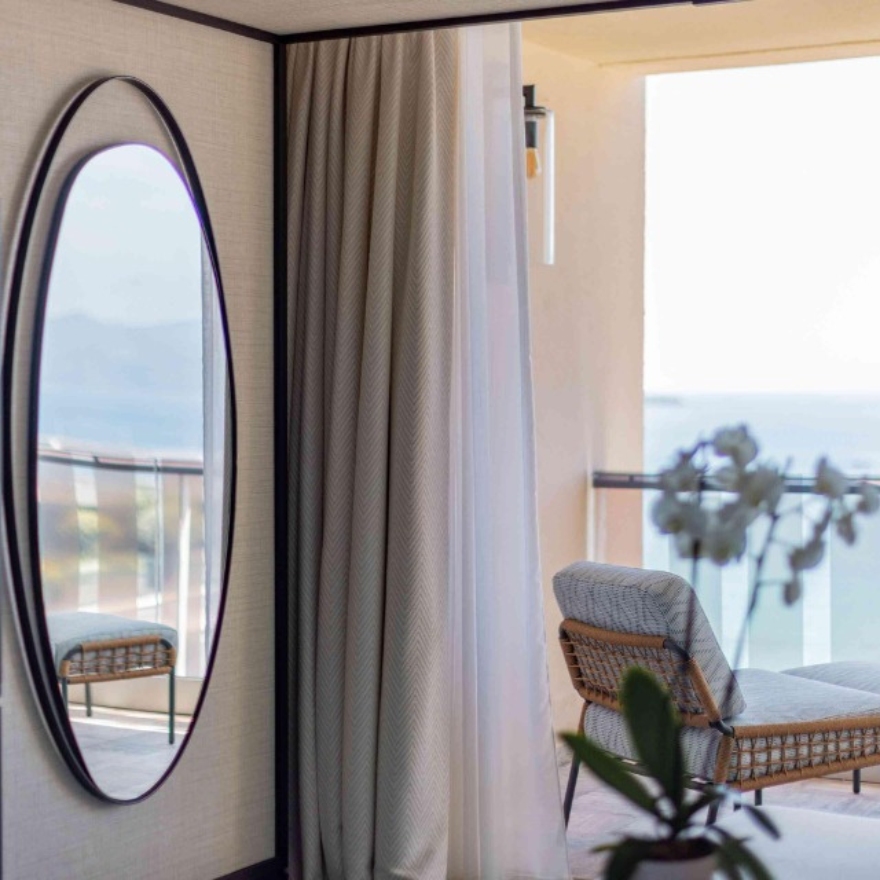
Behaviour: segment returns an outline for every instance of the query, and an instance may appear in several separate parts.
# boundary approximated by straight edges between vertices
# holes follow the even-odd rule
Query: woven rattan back
[[[565,619],[560,627],[560,642],[575,689],[585,701],[620,711],[619,689],[622,676],[630,667],[639,666],[648,670],[667,686],[686,726],[705,727],[720,720],[719,710],[698,664],[681,649],[662,637],[623,633],[594,627],[572,619]]]

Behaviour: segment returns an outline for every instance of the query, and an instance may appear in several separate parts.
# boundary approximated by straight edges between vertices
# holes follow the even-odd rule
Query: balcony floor
[[[124,800],[136,798],[145,792],[164,774],[185,738],[191,721],[190,716],[178,715],[175,720],[175,745],[168,744],[168,715],[107,708],[95,706],[92,717],[86,717],[84,706],[71,704],[70,715],[73,729],[87,765],[98,786],[109,795]]]
[[[624,833],[650,834],[653,824],[626,801],[606,788],[582,768],[580,774],[567,835],[571,870],[574,880],[596,880],[600,878],[605,856],[591,852],[594,847],[611,842]],[[853,794],[850,780],[819,779],[799,782],[764,790],[764,805],[790,807],[880,819],[880,785],[863,782],[861,794]],[[564,793],[570,767],[567,757],[560,757],[560,782]]]

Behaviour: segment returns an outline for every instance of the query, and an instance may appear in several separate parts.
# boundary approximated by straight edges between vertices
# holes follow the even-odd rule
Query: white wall
[[[140,806],[106,807],[79,789],[51,745],[31,694],[12,617],[5,562],[2,571],[2,867],[5,880],[100,880],[120,877],[207,880],[273,857],[273,756],[272,267],[272,58],[270,46],[103,0],[2,0],[0,7],[0,239],[4,272],[8,268],[16,218],[36,155],[50,124],[73,91],[93,77],[109,73],[134,73],[155,87],[178,117],[195,156],[215,229],[229,312],[239,411],[238,509],[227,613],[213,677],[199,724],[175,773],[161,791]]]
[[[591,492],[588,480],[592,470],[642,469],[642,422],[644,198],[644,80],[640,75],[606,68],[528,42],[528,24],[524,26],[524,82],[537,84],[538,103],[551,107],[556,113],[557,171],[556,265],[541,265],[541,180],[530,181],[529,205],[533,362],[536,404],[539,520],[552,698],[556,728],[562,730],[575,728],[581,703],[573,690],[556,638],[561,617],[552,592],[552,574],[573,561],[587,559],[639,565],[641,561],[641,493]],[[625,523],[625,529],[609,528],[614,522]]]

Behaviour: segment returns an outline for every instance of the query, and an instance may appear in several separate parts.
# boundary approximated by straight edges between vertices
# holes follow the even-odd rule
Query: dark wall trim
[[[333,39],[381,35],[494,23],[511,22],[618,11],[658,8],[679,5],[704,5],[737,2],[741,0],[602,0],[598,2],[559,6],[548,6],[502,12],[467,15],[415,21],[279,34],[186,8],[161,0],[113,0],[116,2],[225,31],[262,42],[291,44]]]
[[[276,859],[272,859],[239,870],[217,879],[220,880],[283,880],[284,874],[282,870],[281,865]]]
[[[273,191],[274,279],[273,338],[274,427],[275,655],[275,777],[276,857],[282,865],[289,866],[288,842],[290,835],[289,724],[292,712],[286,711],[290,705],[289,658],[289,626],[288,489],[289,485],[288,400],[288,243],[287,212],[288,208],[287,163],[288,136],[287,47],[277,43],[273,49],[274,103],[273,125],[274,177]]]
[[[278,43],[281,39],[279,35],[261,29],[225,19],[221,17],[211,15],[184,8],[161,0],[113,0],[116,2],[209,27],[259,41],[271,43]]]
[[[657,8],[681,5],[707,5],[717,3],[739,2],[739,0],[603,0],[599,2],[560,6],[553,6],[494,13],[458,16],[428,20],[325,30],[286,34],[282,39],[289,44],[335,39],[393,34],[485,24],[527,21],[531,20],[629,10]]]

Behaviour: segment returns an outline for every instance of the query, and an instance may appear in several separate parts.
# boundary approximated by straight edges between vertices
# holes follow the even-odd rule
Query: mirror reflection
[[[109,796],[125,801],[142,795],[160,780],[188,733],[211,656],[222,589],[228,509],[227,357],[216,282],[189,190],[166,157],[145,145],[123,145],[94,154],[75,174],[65,202],[49,274],[38,389],[37,510],[42,595],[57,680],[80,751],[96,784]]]

